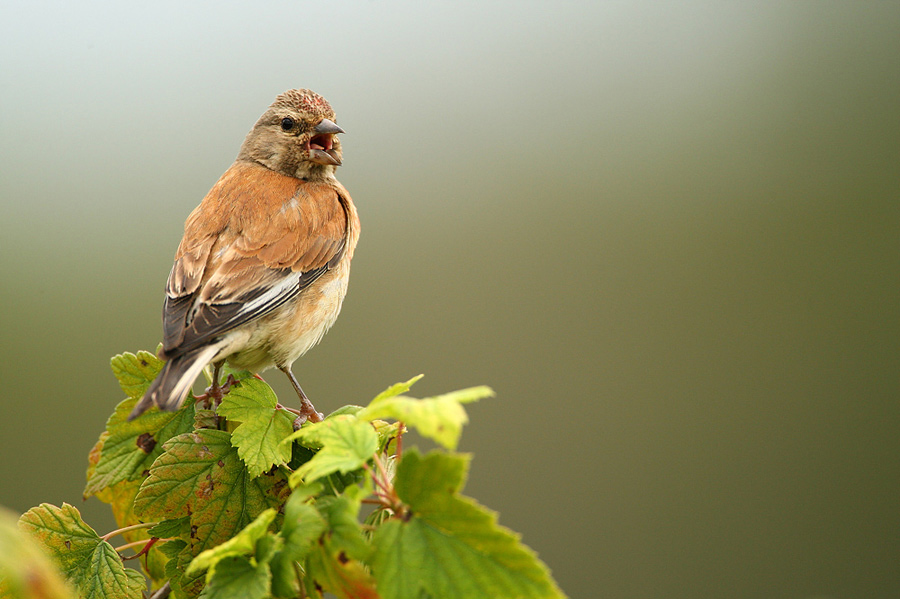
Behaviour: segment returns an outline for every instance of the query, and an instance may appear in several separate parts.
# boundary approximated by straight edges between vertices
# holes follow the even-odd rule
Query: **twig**
[[[388,486],[386,481],[381,480],[375,472],[371,468],[368,464],[364,464],[364,468],[372,477],[372,479],[376,486],[380,488],[382,492],[387,495],[391,495],[393,491],[391,487]],[[376,490],[375,495],[379,494]]]
[[[130,531],[135,530],[146,528],[151,528],[157,524],[157,522],[152,522],[148,523],[142,523],[129,526],[114,530],[101,537],[101,540],[106,541],[113,537]]]
[[[374,455],[374,461],[380,472],[386,484],[390,484],[390,477],[386,470],[385,466],[377,454]],[[393,495],[393,487],[391,486],[390,491]]]

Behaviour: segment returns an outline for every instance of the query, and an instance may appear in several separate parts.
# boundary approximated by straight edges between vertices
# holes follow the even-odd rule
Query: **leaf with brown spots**
[[[164,452],[154,463],[135,500],[135,513],[145,521],[170,519],[188,516],[192,527],[191,550],[194,555],[228,540],[269,507],[279,508],[286,500],[289,493],[285,476],[279,472],[254,478],[249,475],[231,442],[229,432],[204,429],[174,437],[163,445]]]
[[[110,506],[118,526],[122,528],[140,523],[139,519],[134,513],[133,509],[134,499],[140,487],[142,481],[138,480],[131,481],[121,481],[100,491],[96,497]],[[159,545],[154,545],[141,561],[145,571],[157,586],[164,581],[164,568],[166,560],[159,550]],[[136,529],[126,532],[122,535],[126,542],[130,543],[140,540],[149,540],[151,536],[161,536],[156,534],[150,535],[147,529]]]
[[[19,527],[26,532],[48,552],[66,578],[77,588],[81,597],[140,599],[147,587],[143,576],[134,570],[125,568],[121,559],[110,544],[100,538],[94,530],[83,521],[77,509],[65,502],[61,508],[45,503],[26,512],[19,520]]]
[[[138,479],[144,476],[157,457],[162,454],[162,444],[174,436],[193,430],[194,422],[194,403],[188,400],[182,408],[176,412],[150,411],[132,421],[127,419],[137,400],[132,397],[121,402],[107,422],[106,429],[91,454],[86,486],[84,492],[85,498],[98,493],[103,489],[122,481]]]

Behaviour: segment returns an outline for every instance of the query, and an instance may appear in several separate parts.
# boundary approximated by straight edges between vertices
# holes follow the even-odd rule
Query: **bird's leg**
[[[279,366],[279,368],[289,379],[300,399],[301,403],[301,408],[299,413],[298,420],[302,419],[300,423],[307,420],[311,422],[319,422],[324,419],[324,415],[316,410],[314,406],[305,394],[291,371],[289,366]]]
[[[211,407],[215,408],[221,401],[225,394],[229,391],[231,386],[235,383],[233,376],[229,375],[229,378],[224,387],[219,384],[220,372],[225,360],[215,363],[212,378],[212,384],[207,388],[205,393],[195,398],[197,400],[202,400],[206,402],[207,407]]]

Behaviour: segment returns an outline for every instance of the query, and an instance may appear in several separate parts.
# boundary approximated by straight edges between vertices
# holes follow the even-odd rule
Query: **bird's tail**
[[[162,370],[152,382],[143,396],[129,415],[128,420],[133,420],[154,405],[163,410],[170,411],[178,410],[194,381],[203,369],[212,359],[219,350],[219,346],[213,345],[199,348],[173,358],[166,362]]]

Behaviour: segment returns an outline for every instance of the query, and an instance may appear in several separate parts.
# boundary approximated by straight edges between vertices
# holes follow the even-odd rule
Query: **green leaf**
[[[184,517],[160,521],[157,525],[149,529],[147,532],[149,536],[163,539],[170,538],[187,537],[190,532],[190,524],[189,517]]]
[[[269,590],[271,574],[267,563],[252,564],[245,556],[232,556],[222,560],[200,597],[204,599],[265,599],[269,596]]]
[[[297,572],[294,561],[287,558],[283,552],[278,552],[269,563],[271,574],[271,590],[272,596],[281,599],[293,599],[300,596],[300,586]]]
[[[141,523],[133,511],[134,500],[140,488],[141,480],[122,481],[104,489],[96,494],[97,499],[109,504],[118,526],[122,528]],[[166,560],[159,550],[160,545],[154,544],[140,561],[143,569],[150,577],[155,587],[165,581],[164,569]],[[141,528],[124,532],[121,537],[128,543],[150,539],[147,529]]]
[[[228,540],[267,508],[280,506],[286,499],[289,491],[284,474],[277,472],[254,478],[249,475],[225,431],[204,429],[172,438],[164,446],[164,452],[154,463],[135,500],[134,508],[137,515],[147,521],[177,518],[188,515],[191,525],[191,548],[194,555]]]
[[[173,599],[196,598],[205,587],[205,577],[203,573],[189,577],[184,574],[193,558],[190,547],[185,541],[179,540],[164,543],[160,551],[170,558],[165,567],[165,573],[170,583]]]
[[[461,390],[430,398],[420,399],[382,393],[357,417],[366,420],[392,418],[417,429],[420,434],[435,441],[448,449],[456,448],[464,424],[469,420],[461,404],[470,403],[494,395],[494,391],[484,385]]]
[[[100,542],[92,556],[92,561],[83,568],[81,578],[75,581],[83,597],[94,598],[108,598],[113,599],[128,598],[143,599],[143,593],[146,589],[146,582],[143,575],[132,569],[124,568],[122,561],[112,546],[106,542]]]
[[[277,597],[291,598],[298,596],[299,590],[294,562],[302,562],[314,547],[317,539],[326,531],[326,523],[320,514],[308,501],[313,494],[321,491],[321,487],[300,487],[296,488],[284,507],[284,520],[280,533],[283,543],[279,551],[274,554],[270,562],[272,577],[272,594]]]
[[[216,412],[230,421],[242,423],[232,432],[232,442],[238,450],[238,454],[247,465],[251,477],[255,477],[272,468],[273,465],[287,463],[291,458],[291,448],[289,444],[282,444],[282,440],[293,432],[293,416],[286,411],[277,407],[277,399],[273,391],[265,382],[252,377],[243,380],[229,391]]]
[[[529,599],[564,597],[545,566],[530,549],[520,543],[518,536],[497,524],[497,516],[470,499],[459,495],[468,465],[468,458],[433,452],[423,458],[416,450],[405,452],[397,470],[394,489],[410,510],[407,518],[394,518],[384,523],[376,532],[373,539],[375,551],[371,564],[382,599],[417,599],[425,595],[447,599],[471,599],[505,597]]]
[[[91,560],[91,556],[101,540],[95,531],[83,521],[78,510],[65,502],[60,508],[43,502],[40,506],[32,508],[23,514],[19,520],[19,527],[28,533],[46,549],[56,561],[64,575],[69,578]]]
[[[341,415],[349,415],[354,416],[362,410],[365,409],[361,406],[355,405],[346,405],[338,408],[329,414],[326,418],[329,418]]]
[[[361,468],[373,455],[378,447],[378,436],[370,423],[349,415],[339,415],[320,422],[307,424],[288,438],[298,439],[306,446],[322,446],[312,459],[300,466],[291,476],[291,485],[297,485],[300,481],[311,482],[335,472],[347,473]]]
[[[378,419],[370,421],[375,430],[379,440],[377,452],[380,453],[393,454],[396,449],[396,443],[400,434],[402,423],[398,422],[389,422]],[[406,427],[403,425],[403,432],[406,432]]]
[[[124,568],[122,561],[111,545],[99,537],[94,530],[83,521],[78,510],[68,504],[58,507],[45,503],[28,511],[19,519],[19,527],[28,533],[47,550],[67,579],[75,585],[81,596],[95,598],[128,598],[141,599],[146,583],[142,575],[133,570]]]
[[[423,378],[424,374],[420,374],[405,382],[396,383],[385,390],[375,397],[370,404],[380,403],[381,401],[406,393],[419,380]]]
[[[284,545],[284,539],[270,532],[268,532],[257,541],[253,556],[258,563],[270,563],[276,554],[281,551]]]
[[[229,557],[250,555],[254,553],[257,541],[266,535],[268,529],[274,520],[277,512],[274,508],[269,508],[261,513],[258,517],[237,534],[227,541],[213,548],[203,551],[192,561],[186,572],[188,576],[208,569],[207,580],[214,574],[216,564],[222,560]]]
[[[364,564],[371,554],[371,548],[362,532],[358,519],[361,498],[355,487],[349,487],[344,495],[322,497],[316,503],[316,507],[326,522],[326,532],[319,538],[306,558],[305,565],[307,593],[311,596],[317,596],[318,589],[330,592],[340,597],[359,599],[364,598],[376,599],[375,581]]]
[[[106,431],[98,444],[100,448],[99,457],[88,471],[88,478],[84,493],[85,498],[96,494],[102,490],[124,480],[131,480],[145,476],[153,462],[162,452],[162,444],[172,437],[193,430],[193,402],[184,402],[187,404],[176,412],[168,412],[153,410],[144,414],[139,418],[129,422],[127,418],[136,402],[135,397],[121,402],[107,422]]]
[[[297,561],[301,560],[310,549],[316,539],[320,537],[325,531],[326,524],[318,510],[307,502],[310,496],[304,489],[300,488],[295,490],[285,505],[284,512],[284,519],[280,533],[285,540],[284,552],[290,560]]]
[[[148,351],[139,351],[136,355],[128,352],[114,356],[111,360],[110,364],[114,374],[118,380],[121,388],[129,398],[136,399],[141,398],[149,385],[162,369],[164,362]]]

